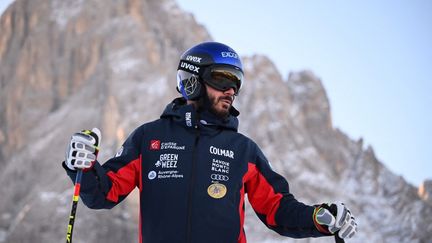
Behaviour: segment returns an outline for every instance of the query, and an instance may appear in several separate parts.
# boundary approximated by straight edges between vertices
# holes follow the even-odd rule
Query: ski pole
[[[66,239],[66,243],[72,243],[72,237],[74,224],[76,212],[77,207],[79,198],[80,191],[80,187],[82,175],[82,170],[78,169],[75,181],[73,198],[72,202],[72,206],[71,211],[69,218],[69,223],[67,229]]]
[[[339,231],[340,230],[336,231],[334,236],[335,238],[335,242],[338,243],[345,243],[344,239],[340,238],[339,234],[338,236]],[[330,208],[330,207],[328,208],[333,215],[336,215],[336,209],[334,208]]]
[[[335,232],[335,242],[338,243],[345,243],[344,239],[340,238],[338,234],[339,230],[338,232]]]
[[[336,208],[333,208],[327,205],[328,204],[323,204],[322,207],[330,211],[331,214],[336,215],[337,215],[337,211]],[[345,243],[344,239],[340,238],[338,234],[339,232],[340,231],[336,231],[334,234],[335,240],[336,243]]]
[[[75,180],[73,200],[72,201],[72,207],[71,212],[69,218],[69,223],[67,229],[66,239],[66,243],[72,243],[72,236],[76,213],[80,192],[81,180],[83,172],[82,169],[77,168],[77,172]],[[97,155],[99,151],[99,146],[101,138],[101,133],[98,128],[94,128],[91,130],[84,130],[79,133],[75,135],[83,137],[88,141],[94,144],[92,146],[94,149],[95,160],[92,163],[96,162]],[[87,146],[85,145],[81,145],[78,147]]]

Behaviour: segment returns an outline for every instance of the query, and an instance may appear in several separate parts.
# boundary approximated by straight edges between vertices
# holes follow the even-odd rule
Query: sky
[[[242,56],[260,54],[268,56],[276,65],[285,79],[292,71],[311,70],[322,80],[330,102],[334,126],[340,129],[353,139],[363,138],[365,146],[372,146],[378,159],[396,174],[401,175],[410,183],[417,186],[425,179],[432,179],[432,143],[430,139],[432,135],[432,96],[428,94],[432,87],[432,13],[432,1],[426,0],[364,0],[360,1],[328,0],[244,0],[230,1],[226,0],[206,1],[178,0],[180,7],[193,14],[198,22],[204,25],[215,40],[230,45]],[[12,2],[7,0],[0,0],[0,13]]]
[[[340,129],[353,139],[364,138],[365,147],[371,145],[378,159],[396,174],[401,175],[410,183],[417,186],[426,178],[432,179],[432,107],[432,95],[428,95],[432,88],[432,0],[368,0],[356,1],[334,0],[270,0],[204,1],[178,0],[181,8],[194,14],[197,21],[204,25],[215,40],[229,45],[241,55],[263,54],[269,57],[276,65],[285,79],[291,71],[312,70],[322,81],[330,101],[334,126]]]
[[[3,13],[10,4],[10,3],[14,1],[8,0],[0,0],[0,13]]]

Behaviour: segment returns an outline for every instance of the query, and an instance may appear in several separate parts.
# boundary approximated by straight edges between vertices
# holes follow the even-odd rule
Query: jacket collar
[[[218,127],[222,129],[225,129],[237,131],[239,123],[237,117],[240,113],[233,107],[231,107],[230,114],[226,119],[222,119],[218,117],[212,113],[206,110],[198,113],[192,105],[187,105],[184,98],[180,97],[175,99],[170,103],[166,107],[164,111],[161,116],[161,118],[173,118],[177,122],[187,127],[195,127],[197,124],[202,125],[209,127]]]

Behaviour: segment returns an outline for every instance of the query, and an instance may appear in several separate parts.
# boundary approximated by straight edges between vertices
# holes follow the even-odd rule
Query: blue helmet
[[[181,56],[177,71],[177,89],[186,100],[197,100],[202,96],[204,89],[202,87],[204,83],[218,90],[224,91],[233,88],[236,95],[237,95],[242,85],[243,79],[243,72],[241,60],[237,53],[230,47],[221,43],[215,42],[205,42],[192,47]]]

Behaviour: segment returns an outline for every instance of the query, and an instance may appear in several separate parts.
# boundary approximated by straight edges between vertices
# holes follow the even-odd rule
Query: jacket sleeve
[[[280,175],[273,171],[269,163],[259,148],[257,146],[257,152],[256,161],[248,163],[248,171],[245,177],[245,191],[248,195],[248,199],[259,218],[267,227],[282,235],[297,238],[314,237],[327,236],[318,231],[313,222],[313,217],[314,207],[306,205],[296,200],[293,195],[289,192],[289,186],[287,181]]]
[[[141,188],[140,172],[141,168],[141,158],[140,151],[142,134],[138,128],[129,136],[115,157],[111,158],[102,165],[97,160],[92,169],[83,172],[81,184],[80,196],[87,207],[94,209],[110,209],[119,203],[137,186]],[[66,166],[63,161],[63,166],[70,178],[75,182],[76,172],[69,169]]]

